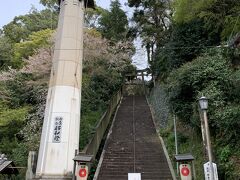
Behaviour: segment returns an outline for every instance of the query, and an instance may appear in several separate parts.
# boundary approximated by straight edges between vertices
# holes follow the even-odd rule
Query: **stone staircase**
[[[113,124],[112,131],[108,136],[95,178],[98,180],[128,180],[128,173],[141,173],[141,180],[169,180],[173,179],[172,175],[159,138],[156,132],[152,119],[151,113],[146,100],[144,96],[127,96],[124,97],[116,115],[115,120]]]

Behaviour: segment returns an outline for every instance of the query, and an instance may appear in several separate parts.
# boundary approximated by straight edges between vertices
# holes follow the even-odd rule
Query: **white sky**
[[[8,23],[13,20],[14,17],[17,16],[27,14],[30,10],[33,4],[37,9],[41,9],[45,8],[40,4],[39,5],[39,0],[1,0],[0,11],[0,28]]]
[[[12,21],[15,16],[23,15],[27,14],[30,10],[32,6],[40,10],[45,8],[40,4],[39,5],[39,0],[1,0],[0,13],[0,28],[1,28],[5,25],[11,21]],[[141,42],[139,39],[135,41],[135,45],[137,50],[136,54],[133,58],[133,64],[137,66],[138,69],[143,69],[147,67],[146,57],[146,53],[145,52],[141,47]],[[120,0],[120,1],[122,5],[122,9],[127,13],[128,17],[132,17],[132,12],[133,10],[126,5],[127,1],[128,0]],[[104,8],[109,9],[109,6],[111,1],[109,0],[96,0],[96,4]]]
[[[41,0],[1,0],[0,13],[0,28],[5,25],[11,21],[12,21],[15,16],[23,15],[27,14],[30,10],[32,6],[33,6],[40,10],[44,8],[39,2]],[[110,4],[110,0],[96,0],[97,5],[108,9]],[[128,11],[129,9],[125,8],[127,7],[123,5],[122,8],[123,6],[124,11]],[[123,4],[127,2],[127,0],[120,0],[122,3]]]

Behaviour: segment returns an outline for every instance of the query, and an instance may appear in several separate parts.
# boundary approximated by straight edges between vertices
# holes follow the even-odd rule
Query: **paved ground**
[[[98,180],[128,180],[128,173],[141,173],[142,180],[168,180],[172,179],[170,171],[159,139],[154,128],[154,125],[152,121],[151,113],[146,101],[145,97],[139,96],[127,96],[129,97],[124,97],[121,105],[117,113],[116,119],[112,129],[112,133],[107,141],[105,148],[105,153],[99,173]]]

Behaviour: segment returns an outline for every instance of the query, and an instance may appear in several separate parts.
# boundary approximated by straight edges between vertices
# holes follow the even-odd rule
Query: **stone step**
[[[150,110],[147,104],[145,97],[126,97],[124,98],[120,107],[117,112],[115,122],[113,126],[112,133],[106,143],[105,148],[105,153],[100,169],[97,180],[127,180],[128,176],[128,173],[136,172],[141,173],[142,180],[168,180],[172,179],[169,167],[159,139],[156,133],[152,119]]]

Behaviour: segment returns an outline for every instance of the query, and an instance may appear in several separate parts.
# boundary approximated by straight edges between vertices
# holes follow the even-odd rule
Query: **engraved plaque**
[[[61,138],[62,126],[63,117],[58,117],[60,116],[56,117],[55,117],[53,133],[53,141],[51,142],[55,143],[59,143],[61,142]]]

